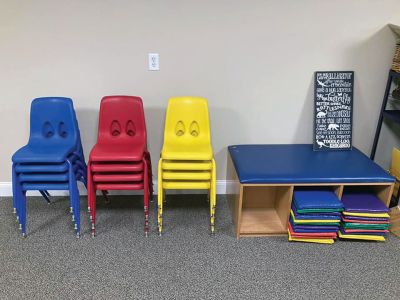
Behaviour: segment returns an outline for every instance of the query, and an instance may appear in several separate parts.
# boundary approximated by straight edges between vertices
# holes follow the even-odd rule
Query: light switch
[[[158,71],[160,70],[159,61],[159,54],[157,53],[149,53],[148,56],[148,70],[151,71]]]

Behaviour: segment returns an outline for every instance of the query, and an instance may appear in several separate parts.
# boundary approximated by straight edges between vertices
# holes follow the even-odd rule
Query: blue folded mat
[[[327,232],[336,232],[339,230],[339,226],[321,225],[297,225],[294,223],[292,218],[290,217],[289,221],[292,227],[294,232],[299,233],[311,233],[316,232],[320,233]]]
[[[294,214],[296,219],[301,220],[336,220],[340,221],[341,219],[341,214],[340,212],[328,213],[305,213],[301,214],[297,212],[297,209],[293,203],[292,204],[291,208]]]
[[[338,211],[343,211],[343,205],[334,192],[328,191],[315,190],[313,191],[295,191],[293,200],[295,205],[298,210],[317,209],[334,209]]]

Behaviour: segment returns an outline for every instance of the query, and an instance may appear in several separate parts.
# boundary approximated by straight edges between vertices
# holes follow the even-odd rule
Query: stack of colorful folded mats
[[[381,200],[372,194],[360,193],[343,194],[342,201],[344,208],[342,219],[342,224],[339,233],[339,238],[377,241],[385,241],[385,237],[389,231],[389,226],[390,222],[388,214],[389,210]]]
[[[341,214],[343,210],[343,205],[334,192],[330,191],[322,191],[318,190],[310,191],[295,191],[292,203],[288,227],[289,241],[309,242],[327,244],[333,244],[340,226]]]

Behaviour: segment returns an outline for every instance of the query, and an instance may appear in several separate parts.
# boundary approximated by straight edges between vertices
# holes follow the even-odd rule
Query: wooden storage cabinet
[[[315,188],[332,189],[341,200],[343,193],[358,192],[366,192],[375,194],[386,206],[389,206],[390,201],[393,190],[393,183],[384,182],[380,183],[341,183],[285,184],[241,184],[239,181],[231,159],[228,154],[228,178],[231,183],[232,189],[227,191],[228,199],[232,214],[237,238],[248,236],[267,236],[286,235],[287,233],[291,202],[293,197],[293,192],[297,189],[311,189]]]
[[[290,209],[293,186],[243,186],[243,192],[241,210],[240,233],[244,235],[267,235],[282,234],[287,231],[288,214],[287,213]]]

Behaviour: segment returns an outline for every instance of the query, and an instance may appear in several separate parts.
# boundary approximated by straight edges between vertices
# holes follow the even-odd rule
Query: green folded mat
[[[342,224],[345,229],[371,229],[386,230],[390,227],[389,226],[388,224],[373,224],[355,223],[348,223],[346,222]]]

